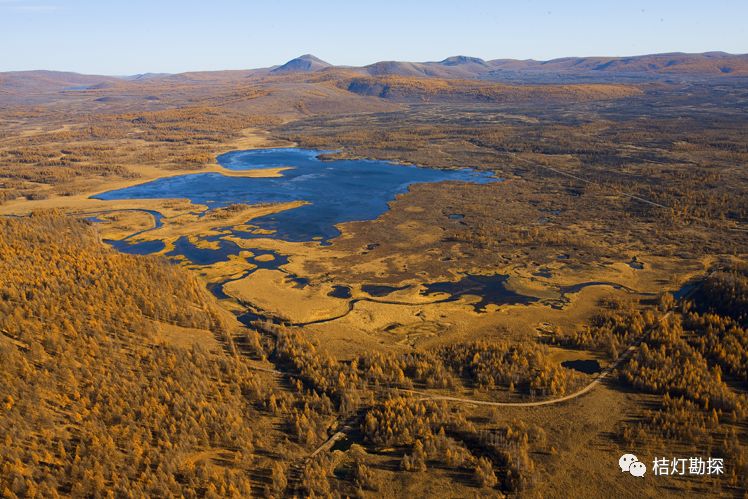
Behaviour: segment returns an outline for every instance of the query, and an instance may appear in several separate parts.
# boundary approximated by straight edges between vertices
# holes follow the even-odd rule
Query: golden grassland
[[[741,89],[693,89],[690,102],[673,89],[612,87],[506,89],[477,83],[373,78],[357,89],[364,94],[390,84],[393,94],[381,98],[347,91],[355,75],[328,74],[216,81],[208,88],[196,80],[159,86],[163,99],[98,101],[90,115],[91,99],[118,96],[123,88],[38,98],[48,106],[15,105],[0,112],[0,213],[33,216],[0,219],[0,325],[2,461],[0,489],[7,497],[95,496],[102,493],[222,497],[351,496],[373,497],[442,496],[600,497],[679,496],[690,493],[738,496],[745,492],[745,266],[745,140],[740,119],[721,99],[740,101]],[[333,244],[295,243],[267,237],[243,241],[224,228],[252,229],[252,218],[295,208],[304,202],[257,206],[236,205],[209,211],[186,200],[99,201],[88,196],[166,176],[209,172],[248,175],[282,175],[282,170],[226,171],[215,164],[215,155],[229,150],[294,145],[338,149],[342,157],[373,157],[447,168],[469,165],[491,170],[506,181],[486,186],[462,184],[417,185],[390,203],[390,210],[375,220],[343,224]],[[636,478],[619,473],[617,457],[634,448],[647,458],[661,454],[723,456],[730,469],[721,479]],[[243,251],[211,266],[118,254],[100,242],[136,234],[132,242],[163,240],[167,254],[181,236],[199,248],[216,248],[212,235],[236,243]],[[446,293],[423,294],[428,283],[459,280],[465,275],[508,275],[506,290],[540,300],[529,304],[491,304],[477,311],[481,290],[469,290],[451,301]],[[644,345],[585,395],[550,406],[488,406],[431,399],[443,395],[484,402],[524,404],[573,394],[595,378],[560,366],[567,360],[594,359],[607,369],[637,340]],[[669,294],[690,280],[705,281],[694,296],[675,307]],[[271,250],[289,260],[281,269],[255,269],[272,258],[259,250]],[[379,297],[365,291],[367,284],[401,288]],[[228,280],[218,301],[204,289]],[[350,287],[350,299],[329,296],[340,285]],[[132,96],[149,95],[155,88],[131,86]],[[710,103],[711,121],[693,110]],[[236,321],[248,311],[259,313],[257,321]],[[603,282],[564,293],[564,286]],[[76,220],[91,215],[103,220],[93,225]],[[145,209],[163,214],[161,228]]]

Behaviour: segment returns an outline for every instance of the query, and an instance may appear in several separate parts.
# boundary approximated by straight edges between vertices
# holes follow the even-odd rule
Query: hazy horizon
[[[383,59],[376,60],[358,66],[338,64],[326,58],[308,52],[304,52],[287,60],[281,61],[269,66],[253,67],[213,69],[190,69],[183,71],[174,72],[162,71],[148,71],[137,73],[104,73],[84,72],[61,69],[34,68],[30,69],[12,70],[4,70],[0,72],[27,72],[40,71],[67,72],[86,75],[93,75],[117,77],[127,77],[148,74],[176,74],[196,72],[227,71],[258,70],[278,67],[294,59],[307,55],[312,55],[334,66],[347,67],[361,67],[376,63],[386,61]],[[633,54],[612,55],[602,54],[574,55],[562,56],[554,59],[576,58],[638,57],[652,55],[665,55],[670,53],[693,54],[717,53],[719,52],[734,56],[748,55],[748,53],[733,53],[717,50],[712,50],[697,53],[687,52],[668,52]],[[452,54],[438,59],[418,61],[401,59],[390,59],[402,62],[415,62],[419,63],[436,62],[442,61],[450,57],[459,56],[476,57],[470,54]],[[541,62],[549,61],[553,59],[518,59],[506,57],[491,57],[483,60],[487,61],[507,59],[516,60],[533,60]]]
[[[676,52],[693,53],[720,51],[735,54],[748,54],[748,37],[742,20],[748,17],[748,4],[730,0],[714,2],[705,8],[702,2],[639,2],[628,5],[607,5],[581,0],[567,2],[562,6],[549,1],[504,2],[470,1],[458,5],[441,1],[417,5],[383,1],[375,8],[332,1],[320,6],[294,1],[278,4],[241,2],[228,0],[207,3],[166,1],[155,4],[140,0],[102,4],[87,0],[0,0],[0,43],[11,48],[0,63],[0,71],[53,70],[95,74],[122,75],[264,68],[280,64],[307,52],[336,65],[361,66],[382,60],[437,61],[456,54],[489,59],[549,60],[564,57],[617,57]]]

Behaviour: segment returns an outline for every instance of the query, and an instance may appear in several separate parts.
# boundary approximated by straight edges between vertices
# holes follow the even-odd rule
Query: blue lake
[[[388,203],[414,183],[426,183],[446,181],[460,181],[480,184],[501,181],[491,174],[467,168],[456,170],[444,170],[397,164],[374,160],[319,160],[318,155],[329,151],[288,148],[276,148],[231,152],[218,156],[218,162],[227,169],[235,170],[289,167],[280,177],[261,178],[231,177],[216,173],[194,174],[165,178],[127,188],[99,194],[96,198],[105,200],[167,198],[187,198],[194,203],[207,205],[210,209],[238,203],[254,204],[305,201],[307,205],[254,219],[249,224],[260,229],[273,231],[273,235],[263,235],[251,232],[235,232],[239,236],[245,238],[267,237],[295,242],[317,240],[325,242],[339,235],[336,224],[353,221],[372,220],[388,210]]]

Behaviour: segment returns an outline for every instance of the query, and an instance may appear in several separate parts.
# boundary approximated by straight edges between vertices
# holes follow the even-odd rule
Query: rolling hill
[[[699,54],[672,53],[624,57],[569,57],[545,61],[489,60],[491,70],[479,76],[486,78],[496,79],[539,76],[543,75],[569,79],[580,78],[588,79],[599,78],[607,81],[617,78],[652,80],[674,78],[692,79],[696,78],[705,79],[729,76],[748,76],[748,54],[736,55],[721,52],[710,52]]]
[[[467,102],[500,102],[526,100],[582,101],[616,99],[641,94],[641,90],[633,85],[601,84],[541,85],[509,85],[496,82],[452,79],[386,75],[370,77],[358,77],[342,83],[351,92],[361,95],[378,97],[390,100],[406,102],[418,101]]]
[[[512,81],[543,83],[554,82],[559,83],[581,81],[625,82],[648,81],[677,78],[690,79],[710,79],[748,76],[748,54],[735,55],[722,52],[709,52],[698,54],[674,53],[621,57],[568,57],[545,61],[505,59],[486,60],[461,55],[430,62],[382,61],[361,67],[335,66],[310,54],[305,54],[276,67],[244,70],[191,72],[176,74],[151,74],[120,77],[52,71],[21,71],[0,73],[0,94],[26,94],[95,89],[110,85],[164,82],[182,83],[239,81],[243,79],[325,72],[343,72],[365,76],[393,76],[446,79]]]
[[[504,59],[485,61],[476,57],[455,56],[436,62],[415,62],[383,61],[359,68],[360,72],[375,76],[388,75],[468,79],[521,79],[545,77],[563,79],[603,79],[610,82],[617,78],[652,80],[675,77],[708,78],[731,76],[748,76],[748,55],[734,55],[721,52],[710,52],[701,54],[672,53],[626,57],[570,57],[544,61]]]
[[[291,60],[280,66],[271,70],[271,73],[276,74],[303,72],[311,72],[320,70],[331,66],[332,65],[310,54],[306,54]]]
[[[478,101],[494,102],[515,98],[555,98],[563,100],[620,98],[639,91],[623,90],[622,86],[654,82],[716,81],[740,83],[748,76],[748,55],[732,55],[720,51],[700,54],[675,53],[624,57],[571,57],[545,61],[502,59],[486,60],[461,55],[431,62],[382,61],[362,67],[335,66],[308,53],[273,68],[217,71],[195,71],[176,74],[151,74],[128,76],[87,75],[69,72],[45,71],[0,72],[0,105],[42,104],[63,95],[77,101],[89,101],[98,108],[103,104],[110,104],[105,110],[113,111],[112,104],[122,111],[132,104],[147,99],[153,107],[166,106],[197,98],[206,99],[213,104],[230,101],[237,105],[262,108],[260,114],[273,114],[282,109],[284,114],[305,114],[313,109],[319,111],[333,104],[338,109],[346,103],[358,110],[382,110],[373,97],[392,101],[423,100]],[[541,84],[545,88],[529,88]],[[572,88],[571,84],[586,84]]]

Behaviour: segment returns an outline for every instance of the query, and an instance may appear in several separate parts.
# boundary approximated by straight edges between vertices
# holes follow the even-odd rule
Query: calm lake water
[[[139,185],[100,194],[94,197],[107,200],[161,198],[187,198],[193,202],[215,208],[238,203],[254,204],[306,201],[309,205],[254,219],[250,223],[260,229],[275,231],[269,236],[246,232],[236,232],[237,236],[246,238],[267,237],[297,242],[315,240],[326,241],[339,235],[335,225],[340,223],[375,219],[388,209],[388,203],[414,183],[453,181],[484,183],[500,181],[489,173],[469,169],[445,170],[395,164],[386,161],[366,160],[344,160],[322,161],[316,157],[325,151],[291,148],[277,148],[230,152],[219,156],[217,161],[226,168],[234,170],[291,167],[279,177],[265,178],[228,177],[217,173],[194,174],[165,178]]]

